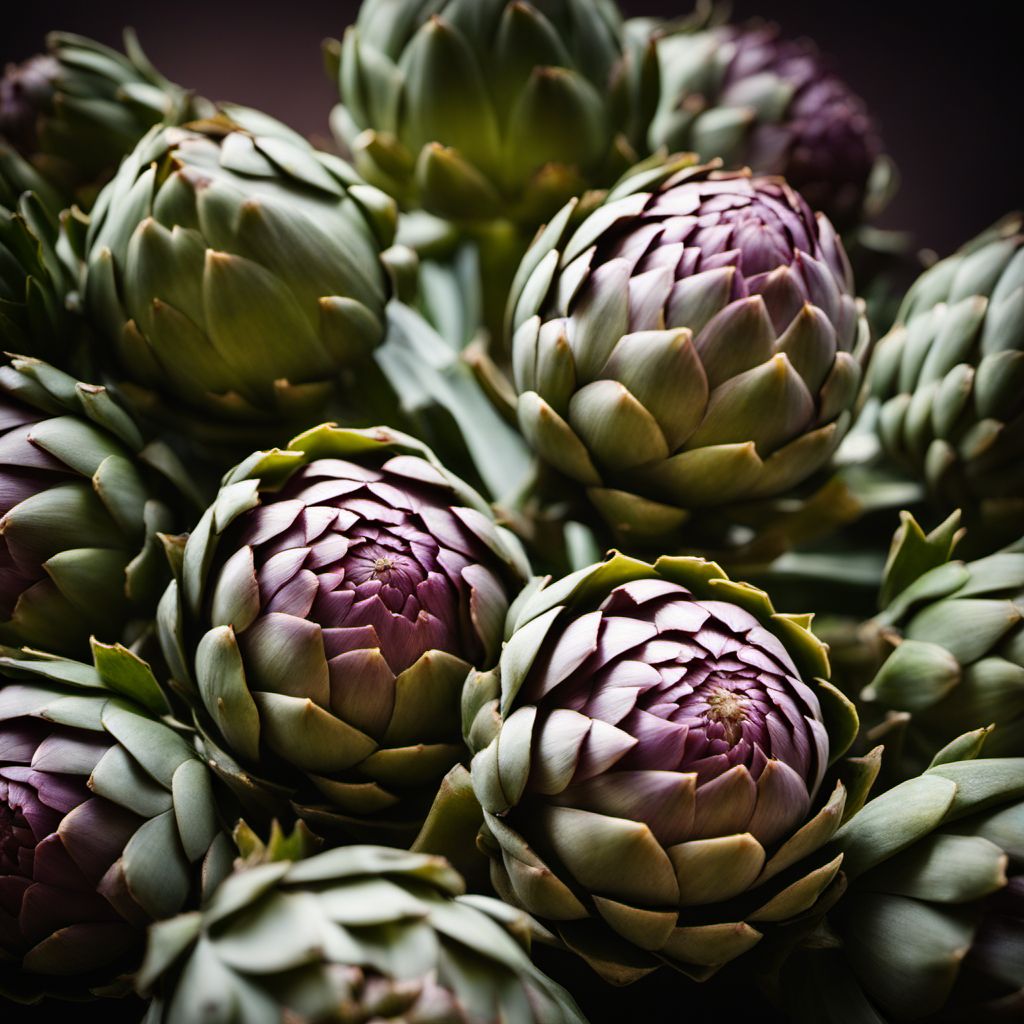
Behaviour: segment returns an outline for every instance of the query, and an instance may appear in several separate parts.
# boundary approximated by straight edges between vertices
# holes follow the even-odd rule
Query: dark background
[[[942,16],[943,5],[915,0],[861,0],[857,3],[811,3],[806,0],[734,0],[735,18],[763,17],[779,22],[788,34],[811,36],[874,112],[904,181],[882,222],[886,226],[913,230],[920,245],[945,253],[1011,209],[1024,205],[1022,109],[1024,78],[1020,31],[1012,24],[1016,4],[998,0],[976,0],[950,17]],[[326,36],[339,36],[358,8],[356,0],[301,0],[272,4],[234,0],[176,0],[172,4],[128,2],[84,3],[79,0],[19,1],[0,35],[0,63],[20,59],[41,48],[44,33],[51,28],[79,31],[116,46],[122,25],[134,25],[150,58],[168,77],[214,99],[228,99],[262,108],[307,134],[324,133],[334,93],[323,72],[318,44]],[[690,10],[690,0],[622,0],[627,13],[681,14]]]

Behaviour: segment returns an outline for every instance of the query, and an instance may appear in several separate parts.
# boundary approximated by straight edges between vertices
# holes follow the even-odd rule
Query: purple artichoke
[[[776,496],[800,484],[826,464],[848,427],[871,337],[841,243],[826,218],[813,215],[804,200],[782,180],[678,165],[630,178],[574,230],[569,229],[569,207],[541,234],[522,263],[509,303],[519,427],[541,457],[580,484],[616,532],[653,539],[678,529],[696,511]],[[709,521],[718,530],[724,517],[716,513]]]
[[[351,431],[325,426],[298,437],[285,452],[258,453],[230,474],[219,497],[187,542],[183,579],[165,597],[163,645],[177,677],[193,696],[201,727],[210,740],[265,776],[256,783],[266,792],[286,793],[300,813],[319,828],[350,828],[357,824],[413,831],[420,824],[441,777],[460,760],[459,704],[462,684],[470,667],[493,665],[499,654],[507,605],[528,571],[514,541],[493,523],[476,496],[411,439],[384,430]],[[241,768],[231,781],[249,791],[254,780]]]
[[[174,731],[105,691],[103,679],[88,666],[56,659],[26,660],[3,656],[0,683],[0,994],[31,1000],[43,992],[77,997],[97,986],[106,987],[140,962],[147,923],[179,912],[199,901],[200,874],[213,881],[213,862],[225,853],[208,772],[188,743]],[[107,656],[119,662],[121,685],[142,665],[122,648]],[[80,693],[56,686],[50,680],[64,677],[76,681]],[[44,676],[42,681],[22,681],[14,675]]]
[[[582,613],[547,638],[519,695],[522,702],[536,706],[540,759],[560,751],[575,762],[569,778],[540,779],[531,787],[539,793],[557,792],[559,804],[606,814],[623,811],[625,795],[633,802],[629,818],[644,822],[663,845],[747,831],[766,848],[803,820],[819,788],[828,760],[829,742],[817,696],[802,678],[782,643],[743,608],[717,600],[697,600],[687,588],[669,581],[642,579],[616,587],[595,611]]]
[[[86,208],[94,199],[97,191],[151,126],[161,122],[178,124],[209,114],[210,104],[191,95],[167,80],[149,63],[130,29],[124,36],[125,54],[75,34],[52,32],[46,38],[46,53],[31,57],[20,64],[8,64],[0,81],[0,135],[16,148],[59,193],[66,203],[76,202]]]
[[[827,767],[848,745],[857,728],[853,707],[819,676],[829,670],[824,648],[806,628],[806,617],[777,615],[763,592],[728,580],[714,564],[698,559],[660,559],[653,567],[619,555],[539,591],[520,608],[498,669],[466,684],[473,787],[486,814],[482,842],[492,855],[492,879],[501,896],[556,927],[567,944],[613,981],[630,981],[666,962],[700,979],[762,940],[765,926],[811,912],[835,880],[842,858],[798,870],[794,865],[822,845],[838,825],[845,797],[841,784],[825,802],[819,795]]]
[[[881,142],[864,103],[835,75],[812,42],[784,38],[775,25],[724,27],[696,33],[670,31],[654,38],[662,77],[661,101],[647,135],[650,148],[696,152],[703,161],[719,157],[730,167],[749,166],[757,173],[783,176],[802,193],[813,209],[822,211],[843,231],[864,217],[871,176],[881,154]]]
[[[136,426],[103,388],[85,385],[41,362],[20,358],[0,369],[0,643],[73,655],[86,654],[91,635],[105,642],[133,641],[148,624],[169,575],[159,532],[173,533],[180,524],[175,507],[190,485],[173,454],[157,442],[146,445]]]
[[[84,973],[118,959],[140,944],[143,919],[126,920],[102,891],[104,878],[144,819],[91,793],[86,783],[88,775],[110,747],[103,737],[38,722],[0,725],[0,945],[7,957],[20,959],[24,970],[49,974]],[[68,774],[71,766],[80,774]]]

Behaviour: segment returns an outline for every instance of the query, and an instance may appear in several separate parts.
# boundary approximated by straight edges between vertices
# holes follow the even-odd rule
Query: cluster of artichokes
[[[810,43],[703,11],[687,21],[625,20],[613,0],[365,0],[355,23],[324,51],[339,92],[329,153],[262,112],[196,95],[164,78],[128,32],[124,52],[60,32],[0,80],[0,690],[0,1005],[45,1020],[54,999],[97,999],[149,1024],[408,1021],[412,1024],[580,1024],[654,1015],[654,1006],[723,1007],[733,991],[796,1024],[1020,1020],[1024,1005],[1024,264],[1020,214],[1008,218],[919,277],[890,327],[860,295],[892,295],[892,281],[856,279],[845,251],[881,206],[891,174],[873,118]]]

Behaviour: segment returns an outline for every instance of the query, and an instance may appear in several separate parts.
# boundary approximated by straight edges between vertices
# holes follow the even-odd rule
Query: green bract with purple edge
[[[219,767],[244,797],[259,791],[277,815],[290,806],[316,830],[411,838],[421,824],[441,779],[464,755],[459,726],[459,694],[470,667],[492,666],[499,655],[508,605],[530,572],[517,541],[494,522],[479,496],[445,469],[419,441],[385,428],[354,430],[324,424],[299,436],[285,448],[255,454],[226,475],[221,491],[187,541],[180,576],[162,600],[158,618],[165,655]]]
[[[660,541],[701,512],[718,522],[731,507],[778,496],[800,485],[826,465],[849,426],[871,340],[842,244],[829,222],[782,180],[677,163],[627,177],[578,227],[571,226],[572,203],[543,230],[520,265],[507,310],[520,429],[542,460],[585,488],[591,502],[614,530],[631,541]]]
[[[607,979],[626,984],[666,963],[700,980],[753,947],[775,926],[822,911],[841,891],[840,858],[812,857],[838,828],[848,800],[842,782],[822,788],[829,767],[841,756],[858,730],[854,707],[829,683],[826,650],[808,629],[809,617],[778,614],[763,591],[728,579],[716,565],[703,559],[662,557],[653,566],[616,553],[607,560],[533,592],[517,605],[498,669],[469,678],[464,696],[464,725],[473,751],[472,784],[485,813],[480,842],[492,857],[492,882],[506,900],[537,916]]]

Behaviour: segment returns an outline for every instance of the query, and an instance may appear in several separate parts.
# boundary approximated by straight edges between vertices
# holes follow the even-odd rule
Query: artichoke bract
[[[729,580],[714,563],[694,558],[661,558],[653,565],[616,555],[537,591],[519,605],[497,671],[471,676],[464,695],[464,723],[473,756],[472,783],[485,815],[480,843],[492,856],[492,880],[499,895],[553,927],[565,942],[610,981],[627,983],[667,963],[701,980],[757,944],[772,927],[824,905],[835,891],[841,856],[808,868],[801,864],[838,828],[847,795],[841,782],[823,792],[825,772],[851,742],[858,723],[852,705],[829,684],[826,650],[807,628],[808,617],[777,614],[764,591]]]
[[[165,595],[159,616],[165,653],[176,679],[189,693],[208,741],[238,761],[227,777],[239,789],[284,795],[314,830],[376,830],[411,838],[422,823],[441,778],[463,757],[459,723],[460,689],[471,667],[493,665],[498,657],[507,609],[529,571],[516,540],[492,520],[481,500],[415,440],[383,428],[359,432],[325,425],[297,437],[286,449],[257,453],[226,476],[221,493],[188,539],[181,578]]]
[[[827,463],[849,425],[871,339],[841,243],[829,223],[782,180],[696,167],[669,167],[629,177],[573,231],[571,203],[543,230],[522,263],[510,296],[509,316],[520,429],[543,460],[584,487],[592,503],[616,531],[633,539],[653,539],[674,532],[696,512],[714,509],[713,523],[721,522],[723,507],[779,495],[803,482]]]
[[[947,760],[956,743],[923,774],[868,802],[837,834],[830,849],[842,852],[850,887],[828,918],[833,940],[822,944],[823,951],[793,958],[794,971],[782,978],[798,1024],[840,1019],[855,1024],[925,1020],[953,1024],[1018,1020],[1024,997],[1024,831],[1024,757]]]
[[[629,90],[622,45],[620,14],[610,0],[370,0],[362,4],[356,24],[348,29],[340,49],[338,75],[341,102],[332,116],[332,127],[352,152],[359,171],[404,202],[462,223],[505,217],[535,227],[571,197],[593,186],[608,186],[636,157],[623,137],[629,117]]]
[[[703,161],[720,157],[727,166],[748,166],[758,173],[784,176],[815,210],[823,211],[841,231],[857,223],[864,215],[871,176],[881,152],[881,143],[863,102],[835,75],[810,41],[783,38],[775,26],[755,25],[746,27],[722,26],[703,31],[660,31],[653,35],[661,79],[660,101],[646,136],[650,150],[695,151]]]
[[[157,924],[152,930],[147,958],[136,980],[141,992],[156,995],[148,1018],[154,1024],[190,1024],[197,1020],[275,1024],[282,1020],[325,1021],[478,1022],[507,1021],[525,1024],[585,1024],[571,996],[532,965],[528,952],[531,923],[498,901],[465,894],[463,879],[442,859],[380,847],[354,846],[330,851],[299,862],[277,861],[242,870],[224,880],[202,912]]]
[[[365,358],[385,336],[384,309],[391,287],[381,255],[393,240],[397,214],[393,200],[362,182],[342,159],[318,151],[284,126],[256,112],[232,108],[230,114],[184,128],[153,129],[139,144],[98,199],[89,230],[85,299],[88,313],[103,336],[99,355],[120,389],[143,414],[171,422],[182,434],[227,438],[278,435],[319,420],[341,370]]]
[[[149,63],[132,31],[124,33],[125,54],[79,35],[57,32],[47,35],[45,52],[17,65],[9,65],[0,83],[0,135],[6,138],[68,201],[87,206],[121,161],[152,126],[159,123],[184,123],[209,107],[166,79]]]
[[[216,864],[231,864],[215,809],[211,776],[186,739],[110,689],[89,666],[56,660],[29,662],[6,656],[0,659],[0,889],[0,995],[30,1001],[45,993],[80,997],[92,989],[111,989],[120,975],[137,967],[143,956],[146,926],[199,903],[201,874],[213,879]]]
[[[902,755],[911,770],[924,771],[934,755],[966,729],[996,726],[985,747],[988,756],[1010,755],[1024,749],[1024,545],[969,562],[951,558],[957,516],[926,537],[909,515],[896,538],[883,591],[887,603],[873,623],[891,651],[861,698],[891,713],[904,713]],[[927,546],[939,549],[931,558],[922,558]]]
[[[147,631],[170,574],[160,535],[181,529],[192,489],[184,471],[170,450],[158,442],[146,443],[136,424],[103,388],[82,383],[38,360],[17,358],[9,365],[0,367],[0,643],[31,646],[55,653],[78,655],[87,652],[90,635],[107,642],[134,642]]]
[[[1018,539],[1024,517],[1024,222],[1020,214],[1010,217],[926,271],[908,293],[894,327],[878,345],[870,376],[872,398],[877,404],[877,433],[885,453],[925,485],[932,500],[943,511],[962,508],[968,530],[967,542],[980,555]]]

